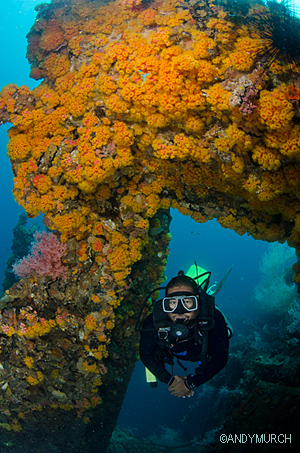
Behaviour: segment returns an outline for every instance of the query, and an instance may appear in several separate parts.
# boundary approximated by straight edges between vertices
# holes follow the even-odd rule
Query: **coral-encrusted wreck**
[[[67,277],[54,279],[34,273],[23,278],[8,291],[1,300],[0,344],[1,348],[1,425],[33,452],[32,440],[38,434],[46,446],[54,442],[65,451],[105,451],[137,356],[138,338],[134,332],[135,319],[144,296],[162,281],[168,253],[170,215],[168,209],[172,207],[200,222],[215,218],[223,227],[267,241],[285,241],[300,251],[300,161],[299,117],[300,83],[298,67],[278,60],[270,61],[261,51],[267,44],[239,11],[233,21],[225,8],[212,2],[148,1],[52,0],[52,4],[41,4],[35,23],[29,33],[27,57],[31,65],[31,76],[42,83],[32,90],[12,84],[3,88],[0,95],[0,118],[2,123],[10,122],[8,153],[14,174],[14,196],[32,218],[42,212],[46,224],[68,248],[61,262],[67,269]],[[257,14],[268,15],[268,7],[249,4],[248,19]],[[70,440],[72,430],[78,434]]]

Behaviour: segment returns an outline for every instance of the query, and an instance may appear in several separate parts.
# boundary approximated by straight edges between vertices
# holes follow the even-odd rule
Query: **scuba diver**
[[[225,366],[228,360],[229,339],[233,333],[231,325],[223,313],[214,304],[214,295],[219,292],[231,270],[231,267],[219,285],[215,284],[208,288],[211,272],[205,272],[193,278],[181,271],[163,288],[158,288],[147,296],[138,319],[136,329],[141,332],[139,352],[141,360],[146,368],[146,373],[166,384],[171,394],[177,397],[191,397],[194,393],[194,388],[198,387],[212,378]],[[179,365],[186,371],[181,361],[197,362],[195,373],[184,376],[172,375],[166,368],[166,364],[172,365],[172,373],[175,358]],[[149,296],[159,289],[165,289],[165,297],[155,302],[152,313],[141,323],[140,318]],[[197,284],[196,280],[200,278],[202,283]],[[199,266],[195,263],[196,273]],[[158,385],[155,382],[152,386]]]

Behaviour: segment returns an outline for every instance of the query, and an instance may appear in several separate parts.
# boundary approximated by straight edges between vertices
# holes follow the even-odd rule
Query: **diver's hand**
[[[186,377],[180,377],[176,375],[175,374],[174,379],[174,380],[168,389],[173,396],[180,397],[189,397],[193,396],[194,392],[186,387],[185,383]]]

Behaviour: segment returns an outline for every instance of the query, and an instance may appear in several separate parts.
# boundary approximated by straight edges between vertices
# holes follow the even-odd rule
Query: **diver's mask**
[[[163,298],[162,303],[162,308],[165,313],[174,313],[181,314],[198,310],[198,297],[191,293],[183,292],[185,293],[179,292],[175,292],[171,295]]]

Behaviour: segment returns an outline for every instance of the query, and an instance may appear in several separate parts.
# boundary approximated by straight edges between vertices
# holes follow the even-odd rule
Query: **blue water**
[[[255,241],[247,236],[240,237],[232,231],[223,229],[215,221],[199,224],[173,211],[173,220],[171,228],[173,238],[170,245],[170,254],[166,274],[169,280],[181,269],[186,271],[195,260],[201,266],[212,272],[212,281],[221,279],[232,264],[233,270],[217,300],[217,304],[224,310],[234,325],[237,337],[243,329],[243,318],[256,316],[253,304],[253,290],[259,278],[258,264],[269,245],[261,241]],[[138,362],[132,378],[119,419],[119,425],[132,430],[133,434],[142,436],[151,434],[162,425],[177,429],[193,402],[189,400],[177,399],[170,395],[165,386],[161,385],[156,389],[149,388],[145,382],[143,366]],[[34,22],[35,14],[33,7],[41,1],[29,0],[11,0],[5,2],[1,1],[0,32],[0,59],[1,63],[0,80],[0,88],[8,83],[25,84],[33,88],[37,83],[28,78],[29,66],[26,57],[26,34]],[[10,247],[12,236],[12,230],[22,210],[14,201],[11,193],[13,181],[13,177],[6,151],[7,138],[6,133],[9,126],[1,126],[0,131],[0,210],[2,217],[0,224],[0,282],[2,281],[6,258],[10,256]],[[205,424],[205,413],[199,423]]]

